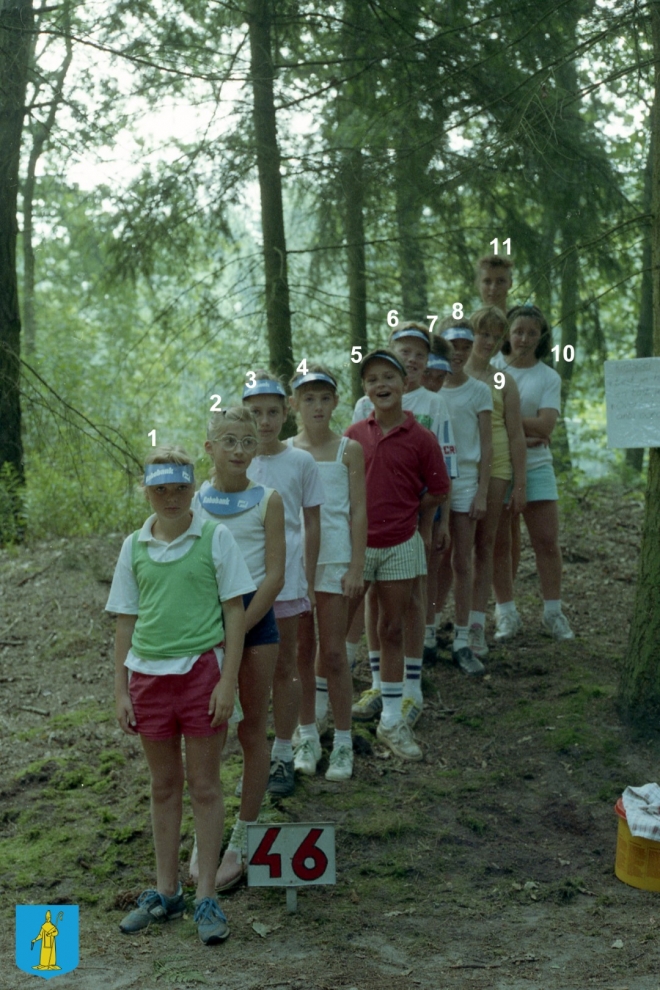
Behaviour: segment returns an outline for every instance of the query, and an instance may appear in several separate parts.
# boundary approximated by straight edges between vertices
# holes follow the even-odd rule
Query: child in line
[[[473,334],[466,320],[457,324],[450,320],[451,325],[442,331],[442,336],[453,344],[452,373],[443,390],[450,413],[457,442],[459,477],[452,486],[450,519],[451,547],[445,553],[439,570],[437,607],[442,610],[454,577],[455,635],[452,647],[452,659],[466,675],[475,676],[483,674],[485,668],[468,646],[469,617],[472,586],[472,554],[476,522],[485,516],[492,455],[491,422],[493,404],[489,386],[468,376],[464,368],[472,350]]]
[[[325,498],[321,511],[321,541],[314,587],[318,628],[318,652],[316,647],[313,616],[310,612],[301,618],[298,659],[302,694],[298,745],[294,751],[294,767],[305,774],[313,774],[322,756],[318,726],[326,719],[329,699],[333,712],[335,728],[333,748],[326,776],[328,780],[345,780],[351,778],[353,765],[351,729],[352,680],[346,654],[345,641],[350,604],[356,607],[363,594],[363,576],[367,529],[364,457],[360,444],[330,430],[330,419],[338,404],[337,381],[324,365],[308,364],[308,373],[293,378],[291,405],[298,414],[302,427],[299,433],[287,442],[313,456],[321,475]]]
[[[287,416],[287,393],[281,382],[267,371],[257,371],[252,383],[248,382],[243,391],[243,401],[256,416],[259,444],[256,455],[247,471],[247,476],[257,484],[272,487],[281,495],[284,507],[286,550],[285,585],[276,598],[274,609],[280,636],[280,641],[273,683],[273,713],[276,737],[272,748],[268,792],[279,797],[289,796],[295,788],[294,760],[292,736],[298,722],[300,699],[300,683],[297,677],[296,659],[299,618],[312,609],[316,568],[320,542],[320,506],[324,500],[323,488],[318,468],[314,459],[308,452],[281,442],[279,436]],[[305,528],[304,562],[303,555],[301,509]]]
[[[146,460],[144,483],[146,497],[154,512],[140,529],[125,540],[117,563],[106,609],[117,614],[115,650],[115,695],[118,723],[126,734],[139,734],[151,774],[151,812],[157,868],[156,887],[143,891],[136,907],[119,924],[125,934],[142,930],[154,921],[181,918],[185,906],[178,871],[184,776],[180,737],[185,736],[186,774],[199,848],[199,867],[194,916],[201,942],[208,945],[223,941],[229,934],[226,918],[216,899],[214,885],[223,830],[224,811],[219,772],[228,719],[232,712],[245,628],[243,596],[255,588],[236,543],[226,527],[203,520],[190,510],[195,488],[191,458],[178,446],[155,448]]]
[[[395,353],[384,349],[372,352],[363,359],[361,373],[364,391],[375,408],[368,418],[350,426],[345,434],[360,443],[365,453],[368,532],[364,582],[375,583],[378,606],[378,640],[380,644],[380,690],[382,710],[377,730],[377,737],[397,755],[405,759],[420,760],[422,752],[402,711],[404,659],[403,654],[403,635],[404,617],[411,602],[415,578],[426,573],[425,545],[420,530],[430,544],[432,523],[436,507],[446,499],[450,484],[441,451],[435,437],[417,422],[411,412],[404,411],[402,402],[407,372]]]
[[[390,341],[391,350],[399,359],[407,372],[402,405],[404,410],[412,412],[417,422],[431,431],[440,444],[450,478],[456,475],[456,451],[449,413],[442,397],[422,387],[422,379],[430,353],[431,337],[428,328],[421,323],[409,322],[391,332]],[[425,624],[427,603],[426,573],[415,578],[411,601],[405,616],[404,636],[405,656],[405,675],[403,702],[404,717],[412,729],[420,717],[423,707],[421,684],[421,671],[425,648]],[[367,634],[372,681],[371,689],[363,694],[353,708],[353,718],[364,722],[373,718],[380,712],[380,650],[377,634],[377,599],[373,587],[367,597]],[[448,519],[441,520],[436,524],[433,536],[435,544],[444,548],[449,542]],[[373,405],[365,395],[356,404],[353,423],[363,419],[373,410]],[[428,555],[432,542],[430,527],[424,537]],[[424,524],[433,527],[433,516]],[[354,627],[350,638],[354,639],[357,631]],[[435,657],[435,635],[432,644]]]
[[[243,596],[246,630],[238,682],[243,717],[238,725],[237,734],[243,753],[244,764],[240,811],[216,877],[216,890],[223,891],[237,885],[245,872],[247,857],[247,825],[257,821],[269,777],[270,757],[267,739],[267,716],[280,637],[272,605],[284,585],[285,562],[284,513],[282,499],[274,489],[255,485],[246,475],[258,447],[256,418],[247,406],[236,406],[213,413],[208,425],[205,449],[213,464],[212,479],[202,484],[193,504],[201,517],[224,523],[233,535],[258,590]],[[194,853],[190,874],[196,878],[197,866]]]
[[[507,308],[507,297],[512,285],[512,276],[513,262],[510,257],[499,255],[488,255],[479,259],[476,266],[476,284],[483,306],[495,306],[506,314]]]
[[[472,352],[464,368],[471,376],[486,383],[490,388],[493,401],[492,430],[493,456],[485,516],[477,521],[475,533],[472,602],[468,623],[469,627],[468,645],[476,657],[483,658],[489,653],[485,638],[485,614],[493,578],[493,552],[497,530],[507,492],[513,478],[513,489],[508,508],[514,514],[522,513],[526,504],[526,447],[521,418],[519,393],[513,376],[497,370],[489,361],[495,357],[508,330],[506,315],[494,305],[478,309],[470,318],[475,336]]]

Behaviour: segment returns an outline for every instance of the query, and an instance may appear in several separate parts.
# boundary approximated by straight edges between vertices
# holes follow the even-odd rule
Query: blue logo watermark
[[[70,972],[79,965],[79,909],[77,905],[52,906],[46,905],[16,905],[16,963],[19,969],[29,974],[48,979],[52,977]]]

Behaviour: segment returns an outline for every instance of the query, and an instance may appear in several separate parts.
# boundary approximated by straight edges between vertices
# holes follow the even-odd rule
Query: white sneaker
[[[561,611],[543,618],[543,628],[546,633],[558,641],[574,640],[574,634],[566,618]]]
[[[294,769],[306,775],[313,775],[316,773],[317,765],[321,758],[322,752],[320,744],[314,740],[310,739],[304,739],[300,743],[294,750]]]
[[[376,733],[378,739],[396,755],[403,759],[419,761],[423,758],[422,750],[416,742],[412,730],[402,719],[389,728],[385,728],[381,722],[379,722]]]
[[[332,750],[330,757],[328,769],[325,774],[326,780],[339,781],[347,780],[351,778],[353,771],[353,751],[352,746],[344,745],[340,745]]]
[[[411,697],[405,697],[402,702],[402,715],[404,721],[412,730],[421,716],[423,708],[423,701],[418,701]]]
[[[522,622],[517,612],[500,615],[496,614],[496,630],[494,635],[494,639],[499,642],[512,638],[522,629]]]
[[[474,655],[480,658],[487,657],[489,650],[485,638],[484,626],[478,623],[473,623],[470,627],[468,634],[468,646]]]

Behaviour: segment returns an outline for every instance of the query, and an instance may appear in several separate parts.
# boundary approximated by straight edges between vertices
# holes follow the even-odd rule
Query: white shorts
[[[317,565],[315,580],[314,591],[324,593],[341,595],[343,593],[341,582],[349,567],[349,563],[328,563]]]
[[[451,501],[450,506],[451,510],[455,512],[468,513],[478,490],[478,479],[473,478],[463,479],[458,478],[452,481]]]

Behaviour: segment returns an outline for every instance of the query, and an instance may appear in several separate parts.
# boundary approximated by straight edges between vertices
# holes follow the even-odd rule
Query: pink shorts
[[[212,716],[208,714],[209,699],[220,678],[220,671],[215,653],[211,650],[201,655],[187,674],[151,675],[131,671],[129,690],[139,734],[154,740],[168,739],[180,735],[195,737],[205,737],[220,733],[228,726],[226,722],[214,728],[211,727]]]
[[[311,611],[311,604],[308,597],[298,598],[298,599],[279,601],[274,602],[273,607],[276,619],[293,617]]]

